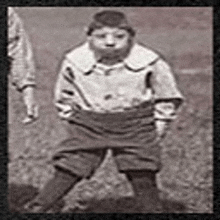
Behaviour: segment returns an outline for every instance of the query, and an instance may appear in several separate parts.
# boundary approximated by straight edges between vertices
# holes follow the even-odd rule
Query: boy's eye
[[[114,36],[116,37],[114,38],[121,39],[122,39],[126,36],[123,34],[118,34]]]
[[[96,34],[95,37],[101,39],[103,39],[107,36],[104,34]]]

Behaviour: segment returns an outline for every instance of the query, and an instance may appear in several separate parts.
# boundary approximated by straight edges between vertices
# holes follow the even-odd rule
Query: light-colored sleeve
[[[153,67],[154,71],[152,75],[152,80],[151,82],[153,90],[155,101],[155,119],[161,120],[165,120],[169,121],[175,119],[176,117],[176,112],[182,103],[184,99],[183,96],[177,86],[177,84],[171,69],[170,67],[164,60],[160,59],[155,63]]]
[[[63,118],[65,118],[69,116],[72,112],[74,108],[74,103],[77,103],[76,98],[76,92],[74,86],[75,72],[73,67],[71,63],[66,59],[64,59],[64,60],[61,64],[60,70],[59,71],[57,80],[55,85],[54,96],[54,103],[58,111],[59,116]]]
[[[16,87],[19,90],[21,90],[27,86],[34,86],[35,84],[35,67],[33,58],[33,54],[32,47],[27,34],[26,33],[24,29],[23,24],[21,20],[15,11],[10,6],[8,9],[8,39],[7,54],[10,61],[10,74],[12,78],[12,82]]]

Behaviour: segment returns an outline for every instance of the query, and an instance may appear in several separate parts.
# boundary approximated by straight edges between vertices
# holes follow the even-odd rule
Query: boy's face
[[[110,58],[114,56],[119,56],[127,51],[131,44],[131,37],[127,30],[117,28],[105,27],[104,27],[100,29],[95,29],[92,33],[88,38],[90,44],[95,51],[99,52],[100,55],[104,57],[108,57]]]

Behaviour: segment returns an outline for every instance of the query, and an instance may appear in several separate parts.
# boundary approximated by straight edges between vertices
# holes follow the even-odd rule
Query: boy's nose
[[[113,36],[111,35],[107,35],[106,38],[106,46],[111,47],[113,47],[115,45],[115,41]]]

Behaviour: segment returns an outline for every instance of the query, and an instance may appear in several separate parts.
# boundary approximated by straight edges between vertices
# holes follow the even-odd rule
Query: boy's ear
[[[89,30],[89,27],[88,26],[84,26],[83,31],[84,29],[84,33],[88,36],[88,34],[87,34]]]
[[[89,27],[86,26],[82,29],[84,29],[84,32],[86,36],[87,41],[90,41],[91,39],[91,35],[88,35],[88,33]]]

